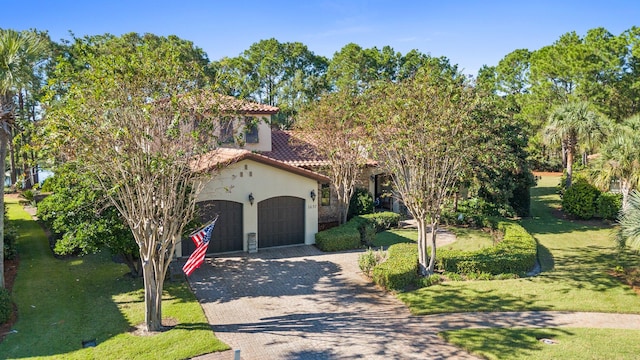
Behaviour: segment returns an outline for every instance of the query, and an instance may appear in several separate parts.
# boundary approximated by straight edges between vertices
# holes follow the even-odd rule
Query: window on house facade
[[[246,143],[257,143],[259,142],[258,131],[258,126],[257,119],[255,119],[251,117],[247,117],[246,119],[245,117],[245,139]]]
[[[223,144],[233,143],[234,141],[234,136],[233,121],[230,119],[222,119],[220,122],[220,133],[218,141]]]
[[[331,201],[330,185],[328,184],[322,184],[321,187],[321,197],[320,202],[321,206],[330,206]]]

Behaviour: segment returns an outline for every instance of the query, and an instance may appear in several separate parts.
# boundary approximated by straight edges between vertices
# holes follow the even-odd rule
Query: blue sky
[[[509,52],[519,48],[536,49],[551,44],[566,32],[574,31],[583,36],[589,28],[602,27],[617,35],[633,26],[640,26],[640,0],[584,0],[580,1],[520,0],[503,1],[481,0],[436,1],[430,0],[399,1],[352,0],[294,0],[253,1],[184,0],[180,1],[151,0],[78,0],[25,0],[17,1],[1,0],[3,16],[0,27],[20,30],[32,28],[48,31],[54,40],[69,39],[69,29],[77,36],[108,33],[119,35],[129,32],[152,33],[165,36],[173,34],[192,41],[207,52],[211,60],[217,60],[225,56],[234,57],[261,39],[275,38],[281,42],[302,42],[314,53],[330,57],[348,43],[352,42],[366,48],[389,45],[403,54],[413,49],[435,56],[445,56],[468,74],[475,74],[483,64],[494,65]]]

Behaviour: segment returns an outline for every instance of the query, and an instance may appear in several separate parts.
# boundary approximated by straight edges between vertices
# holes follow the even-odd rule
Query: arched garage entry
[[[205,223],[211,220],[217,215],[219,215],[210,243],[208,247],[207,254],[219,253],[237,251],[243,251],[243,204],[238,202],[219,200],[210,200],[197,203],[197,213],[201,222]],[[190,238],[182,241],[182,256],[188,256],[195,250],[195,246]]]
[[[281,196],[264,200],[258,203],[258,247],[262,248],[288,245],[301,244],[305,244],[305,200],[300,198],[287,196]]]

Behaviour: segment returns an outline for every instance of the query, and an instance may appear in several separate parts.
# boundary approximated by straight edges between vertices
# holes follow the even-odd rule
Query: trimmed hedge
[[[375,283],[389,290],[401,291],[410,286],[417,284],[420,278],[418,275],[418,255],[416,243],[400,243],[392,245],[388,248],[388,259],[384,262],[379,264],[373,268],[372,278]]]
[[[359,248],[361,244],[361,236],[359,228],[362,222],[361,217],[355,217],[346,223],[338,227],[333,228],[316,233],[315,238],[315,244],[321,251],[330,252],[354,249]]]
[[[501,221],[498,225],[498,230],[504,234],[502,241],[492,247],[470,252],[466,252],[458,250],[437,250],[437,265],[440,270],[462,274],[475,273],[488,273],[494,275],[509,273],[519,274],[525,273],[533,268],[536,260],[537,244],[534,238],[522,227],[515,222]]]
[[[396,226],[400,219],[400,215],[392,212],[381,212],[377,213],[357,216],[340,226],[319,232],[315,235],[316,246],[321,250],[327,252],[331,252],[348,250],[360,248],[364,244],[369,243],[372,232],[369,227],[374,225],[376,233]]]
[[[575,216],[582,219],[591,219],[597,212],[596,202],[601,192],[584,178],[577,178],[568,189],[566,189],[562,198],[562,207],[565,213]]]
[[[401,215],[396,213],[386,211],[388,212],[380,212],[363,215],[359,216],[364,219],[369,223],[375,226],[377,232],[381,232],[389,229],[397,227],[399,222],[401,218]]]
[[[10,295],[8,290],[4,288],[0,288],[0,324],[2,324],[9,320],[12,312],[12,303]]]
[[[601,193],[596,202],[597,212],[601,218],[609,220],[616,220],[621,209],[622,203],[622,194],[608,193]]]

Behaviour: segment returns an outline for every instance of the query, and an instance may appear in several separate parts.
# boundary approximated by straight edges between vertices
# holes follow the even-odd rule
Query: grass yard
[[[465,228],[448,227],[447,229],[456,235],[456,242],[443,246],[444,249],[458,249],[471,251],[480,249],[486,247],[493,246],[493,240],[490,234],[481,230]],[[377,234],[374,243],[375,247],[385,247],[398,243],[417,242],[417,229],[392,229]]]
[[[612,228],[594,221],[583,222],[560,219],[552,212],[560,208],[560,201],[555,189],[560,177],[543,177],[532,191],[532,217],[520,222],[539,242],[538,252],[543,271],[540,275],[530,278],[494,281],[452,282],[397,295],[410,307],[413,314],[428,314],[444,312],[544,310],[586,311],[640,313],[640,295],[608,274],[617,266],[634,267],[640,265],[640,255],[628,252],[618,257],[612,237]],[[442,332],[439,336],[477,355],[490,359],[637,359],[640,352],[638,341],[640,330],[566,328],[558,329],[513,329],[468,329]],[[553,346],[539,342],[539,338],[549,338],[559,342]]]
[[[142,280],[128,277],[126,266],[113,263],[108,254],[99,254],[64,260],[55,259],[49,249],[46,235],[37,223],[13,199],[7,199],[10,222],[14,222],[19,233],[18,244],[20,264],[12,295],[18,307],[18,321],[13,328],[17,332],[8,335],[0,345],[0,358],[113,359],[182,359],[229,348],[215,337],[199,304],[185,282],[165,283],[165,296],[163,302],[163,317],[173,319],[177,324],[173,329],[154,336],[135,336],[129,330],[144,321],[144,306]],[[97,346],[83,349],[81,341],[97,340]]]
[[[447,229],[456,235],[456,241],[441,248],[446,249],[472,251],[479,250],[484,248],[494,246],[494,241],[490,233],[476,229],[466,228],[448,227]]]
[[[442,332],[440,336],[444,339],[463,348],[468,351],[490,360],[511,359],[584,359],[629,360],[638,359],[639,350],[638,341],[640,337],[640,330],[594,329],[573,328],[551,329],[472,329]],[[546,344],[539,339],[550,339],[556,344]]]
[[[419,315],[446,312],[544,310],[589,311],[633,313],[640,313],[640,297],[628,286],[622,284],[607,273],[618,265],[629,266],[640,264],[640,256],[629,252],[618,258],[612,237],[612,228],[592,223],[563,220],[552,216],[551,207],[559,207],[559,200],[554,187],[559,182],[559,177],[544,177],[532,191],[532,217],[522,221],[522,225],[539,241],[538,251],[543,270],[539,277],[494,281],[450,282],[397,295],[410,307],[412,313]]]

